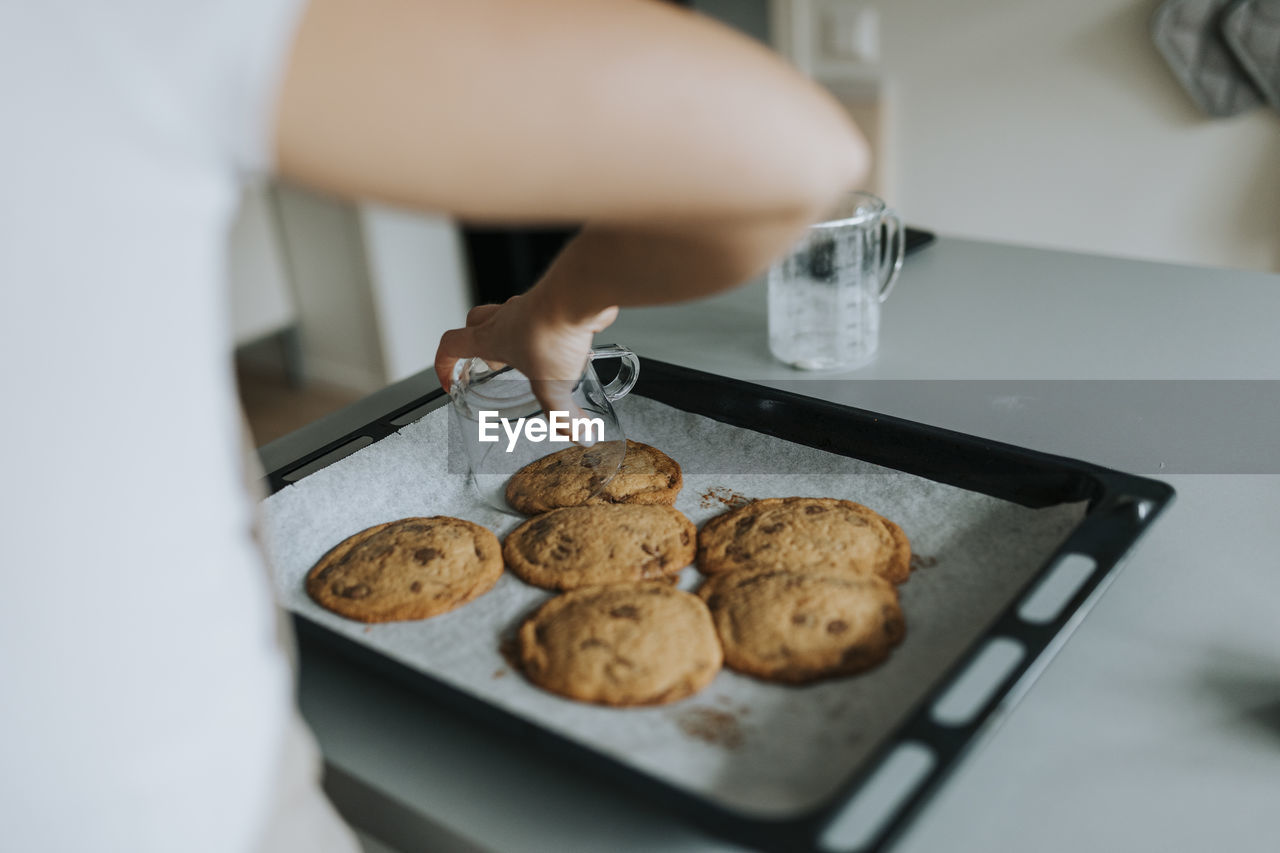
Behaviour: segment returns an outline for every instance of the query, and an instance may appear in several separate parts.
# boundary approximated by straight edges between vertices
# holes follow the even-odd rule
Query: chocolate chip
[[[415,581],[411,583],[410,588],[411,592],[416,593],[421,592],[422,586],[421,581]]]
[[[435,548],[420,548],[414,552],[414,559],[419,563],[424,565],[441,556],[441,552]]]
[[[651,560],[640,566],[640,574],[643,579],[663,579],[667,576],[661,567],[666,564],[656,565],[655,561]]]
[[[742,536],[755,522],[757,517],[749,515],[737,521],[734,536]]]
[[[611,610],[609,615],[614,618],[627,619],[639,621],[639,611],[635,606],[629,605],[622,605]]]
[[[690,542],[690,538],[687,531],[682,531],[680,535],[680,540],[681,544],[687,546]]]
[[[362,599],[370,595],[372,591],[368,584],[360,583],[337,589],[335,593],[341,597],[351,599]]]
[[[747,560],[750,556],[750,552],[746,549],[736,544],[731,544],[726,547],[725,552],[726,557],[739,562]]]
[[[551,521],[546,518],[541,518],[531,524],[529,529],[531,534],[538,536],[544,534],[551,526]]]
[[[836,619],[827,624],[826,629],[827,633],[834,635],[837,635],[846,631],[849,627],[848,623],[843,620]]]
[[[799,625],[805,624],[808,620],[808,615],[797,613],[792,615],[792,624]]]
[[[810,515],[822,513],[828,511],[825,507],[814,505],[807,505],[804,509],[805,514]]]
[[[474,550],[475,554],[478,559],[483,559],[484,555],[478,543],[474,545]]]
[[[657,548],[649,543],[642,543],[640,547],[643,552],[652,556],[656,556],[660,553]]]
[[[779,522],[762,527],[762,533],[769,534],[774,534],[782,530],[786,526],[785,523]]]
[[[570,547],[562,543],[558,543],[550,555],[556,559],[562,560],[567,558],[572,555],[573,551]]]

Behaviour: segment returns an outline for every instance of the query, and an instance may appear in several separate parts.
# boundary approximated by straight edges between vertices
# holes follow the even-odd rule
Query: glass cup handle
[[[596,346],[591,351],[589,360],[594,361],[603,358],[620,358],[621,362],[617,376],[602,389],[608,401],[615,401],[629,393],[638,379],[639,365],[638,357],[628,348],[615,344]]]
[[[897,281],[905,256],[905,234],[901,219],[892,210],[886,210],[881,217],[881,224],[884,229],[885,250],[882,256],[878,272],[878,278],[881,282],[878,298],[881,303],[885,302]]]

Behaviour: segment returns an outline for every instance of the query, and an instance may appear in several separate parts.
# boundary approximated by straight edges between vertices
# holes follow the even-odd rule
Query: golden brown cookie
[[[548,589],[568,590],[584,586],[651,580],[674,576],[693,561],[696,545],[696,528],[682,513],[670,506],[633,505],[593,505],[557,509],[524,522],[506,537],[503,548],[504,562],[518,576],[531,584]]]
[[[745,569],[780,568],[791,570],[847,571],[876,574],[896,584],[907,580],[910,570],[910,543],[900,526],[862,505],[845,499],[792,497],[760,499],[709,520],[698,534],[697,566],[705,575]]]
[[[683,483],[680,466],[666,454],[648,445],[628,440],[622,466],[601,491],[598,469],[601,460],[607,458],[610,449],[606,444],[588,448],[576,446],[545,456],[517,471],[507,483],[506,500],[517,511],[531,515],[540,514],[556,508],[589,504],[624,504],[673,505]]]
[[[408,518],[371,527],[343,540],[320,559],[306,577],[306,592],[318,605],[348,618],[364,622],[377,622],[422,619],[450,611],[487,592],[496,582],[504,569],[497,537],[486,528],[458,518],[438,516],[421,518]]]
[[[884,661],[906,632],[895,586],[878,576],[842,573],[820,574],[772,569],[723,573],[709,578],[697,592],[709,606],[724,650],[726,667],[770,681],[798,683],[862,672]]]
[[[522,624],[519,632],[521,668],[530,680],[549,691],[577,700],[615,706],[666,704],[687,697],[709,684],[722,666],[722,652],[708,610],[700,598],[660,582],[580,588],[552,598]]]

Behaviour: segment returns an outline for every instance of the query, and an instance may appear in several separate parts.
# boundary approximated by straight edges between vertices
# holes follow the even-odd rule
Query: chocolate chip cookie
[[[884,661],[906,633],[896,588],[880,576],[842,573],[822,574],[772,569],[715,574],[697,591],[710,609],[724,652],[726,667],[767,680],[788,683],[802,683],[865,671]]]
[[[602,489],[600,468],[614,450],[611,442],[588,448],[576,446],[543,457],[517,471],[508,482],[505,494],[507,502],[519,512],[532,515],[563,507],[591,504],[626,504],[673,505],[683,483],[680,466],[666,454],[648,445],[628,440],[621,468]]]
[[[364,622],[379,622],[422,619],[450,611],[487,592],[496,582],[504,569],[497,536],[485,528],[458,518],[438,516],[403,519],[375,526],[348,537],[323,556],[306,576],[306,592],[318,605],[348,618]]]
[[[531,584],[548,589],[567,590],[585,586],[659,579],[673,577],[693,561],[697,529],[682,513],[670,506],[634,505],[592,505],[557,509],[524,522],[507,536],[502,551],[507,566],[518,576]]]
[[[896,584],[907,580],[910,570],[910,543],[900,526],[861,504],[839,499],[794,497],[760,499],[709,520],[698,534],[697,566],[705,575],[746,569],[783,568],[794,571],[813,570],[876,574]]]
[[[552,598],[520,626],[519,636],[521,668],[529,679],[544,689],[577,700],[613,706],[655,705],[673,702],[696,693],[712,681],[722,664],[722,652],[708,610],[698,597],[661,582],[581,588]]]

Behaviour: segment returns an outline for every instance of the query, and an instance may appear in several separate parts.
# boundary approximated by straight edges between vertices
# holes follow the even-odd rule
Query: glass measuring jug
[[[631,350],[618,344],[593,347],[581,377],[572,387],[572,410],[546,412],[534,396],[527,376],[509,366],[494,368],[480,358],[461,360],[455,365],[450,386],[451,408],[455,429],[450,439],[460,443],[466,457],[470,481],[479,497],[487,504],[506,513],[515,513],[505,499],[506,483],[515,472],[547,455],[578,445],[591,447],[579,463],[590,470],[591,496],[601,491],[620,470],[626,450],[626,435],[612,403],[629,393],[638,378],[639,360]],[[601,382],[592,364],[603,359],[619,359],[618,373],[607,385]]]
[[[768,322],[770,350],[777,359],[796,368],[810,370],[849,369],[870,362],[878,349],[881,308],[897,280],[903,262],[905,245],[901,220],[878,197],[861,191],[847,194],[826,220],[810,227],[796,246],[770,269],[768,276]]]

